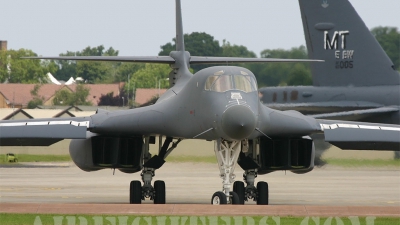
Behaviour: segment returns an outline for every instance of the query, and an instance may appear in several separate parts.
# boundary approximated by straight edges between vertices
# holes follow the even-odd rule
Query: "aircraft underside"
[[[287,170],[297,173],[305,173],[311,171],[314,166],[314,148],[313,141],[308,138],[298,138],[270,139],[266,137],[262,137],[253,140],[229,141],[222,139],[215,140],[214,149],[222,182],[222,189],[212,194],[211,204],[243,204],[247,201],[254,200],[260,205],[267,205],[269,201],[268,183],[263,181],[255,182],[256,175],[282,170]],[[73,160],[78,167],[86,171],[93,171],[107,168],[116,169],[126,173],[141,172],[142,181],[134,180],[130,182],[129,203],[138,204],[145,200],[150,200],[157,204],[166,204],[165,181],[157,180],[152,183],[156,170],[161,168],[168,156],[182,140],[165,137],[159,136],[159,150],[157,155],[152,156],[149,151],[150,144],[155,144],[156,137],[117,137],[95,136],[84,140],[71,140],[70,153]],[[243,181],[235,181],[234,170],[237,163],[244,170]]]

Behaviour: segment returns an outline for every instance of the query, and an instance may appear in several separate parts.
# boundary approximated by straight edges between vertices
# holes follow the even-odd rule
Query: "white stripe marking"
[[[321,130],[329,129],[346,128],[351,128],[373,130],[387,130],[396,131],[400,131],[400,128],[394,127],[376,126],[367,125],[345,124],[320,124],[321,128]]]
[[[89,127],[89,121],[81,121],[81,122],[69,120],[67,121],[48,121],[30,122],[23,122],[5,123],[0,123],[0,127],[22,126],[35,126],[54,125],[65,125],[80,126],[84,126]]]

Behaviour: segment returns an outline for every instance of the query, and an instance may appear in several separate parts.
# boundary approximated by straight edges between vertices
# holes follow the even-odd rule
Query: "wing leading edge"
[[[63,60],[80,61],[78,60],[87,61],[104,61],[125,62],[148,63],[152,63],[171,64],[175,63],[175,58],[168,56],[55,56],[45,57],[39,56],[41,57],[21,57],[27,59],[38,59],[59,60]],[[229,57],[210,57],[190,56],[190,64],[214,64],[237,63],[256,63],[279,62],[324,62],[324,60],[302,59],[285,59],[263,58],[251,58]]]
[[[330,143],[342,149],[347,150],[381,150],[400,151],[400,125],[366,123],[343,121],[317,120],[320,124],[325,136],[325,141]]]
[[[85,117],[83,118],[76,118],[68,120],[64,119],[62,120],[58,119],[38,120],[10,121],[0,121],[0,146],[48,146],[64,139],[86,139],[86,133],[90,125],[90,117]]]
[[[360,110],[344,111],[331,113],[327,113],[311,115],[310,116],[317,119],[331,119],[350,120],[359,120],[366,117],[373,115],[380,115],[389,113],[398,112],[400,108],[390,107],[379,107],[381,108],[366,109]]]

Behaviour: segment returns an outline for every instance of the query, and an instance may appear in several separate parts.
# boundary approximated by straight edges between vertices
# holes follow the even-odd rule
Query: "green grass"
[[[205,224],[226,224],[227,220],[231,224],[279,224],[284,225],[288,224],[293,225],[300,224],[308,218],[309,222],[304,224],[315,224],[312,218],[304,217],[278,217],[267,216],[252,216],[248,217],[242,216],[237,217],[227,216],[206,216],[202,217],[178,216],[143,216],[107,215],[64,215],[38,214],[4,214],[0,214],[0,225],[16,225],[33,224],[37,225],[42,224],[82,224],[86,221],[88,225],[95,224],[178,224],[204,224],[201,222],[205,220]],[[393,225],[400,224],[400,218],[390,218],[378,217],[372,222],[367,224],[381,225]],[[341,217],[340,219],[345,225],[356,224],[365,225],[370,218],[360,217],[355,219],[361,223],[354,223],[347,217]],[[335,218],[330,217],[326,218],[319,218],[319,224],[338,224]],[[279,223],[275,223],[277,219]],[[328,221],[332,219],[332,223]],[[62,221],[62,223],[57,222]]]
[[[328,163],[327,164],[336,166],[345,167],[395,167],[400,168],[400,159],[326,159],[324,160]]]
[[[400,168],[400,159],[335,159],[329,158],[325,160],[328,165],[332,165],[336,166],[349,168],[350,167],[391,167]],[[70,155],[39,155],[21,154],[17,154],[18,162],[67,162],[71,161]],[[183,162],[196,163],[217,163],[216,157],[212,155],[210,156],[202,156],[180,155],[171,155],[166,158],[166,162],[175,163]],[[3,155],[0,160],[0,164],[16,164],[12,163],[5,162],[5,156]]]
[[[400,168],[400,159],[325,159],[328,165],[332,165],[336,166],[349,168],[350,167],[391,167]],[[175,156],[171,155],[166,158],[166,162],[177,162],[210,163],[217,163],[216,156],[193,156],[185,155]]]
[[[66,162],[71,161],[71,157],[68,155],[39,155],[21,154],[17,154],[18,162]],[[5,158],[4,154],[1,159],[1,163],[8,163],[5,159]],[[9,163],[11,164],[13,164],[14,163]]]
[[[182,155],[177,156],[171,155],[166,158],[166,162],[182,162],[207,163],[217,163],[216,157],[214,155],[210,156],[200,156]]]

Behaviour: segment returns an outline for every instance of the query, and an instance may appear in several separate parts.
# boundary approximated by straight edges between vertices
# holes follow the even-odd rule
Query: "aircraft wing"
[[[275,109],[282,110],[295,110],[300,112],[304,114],[321,114],[335,112],[341,112],[357,110],[372,109],[379,108],[383,107],[383,105],[371,102],[361,101],[330,101],[326,102],[320,102],[298,103],[263,103],[268,107]],[[325,118],[324,116],[320,118]]]
[[[320,123],[321,129],[324,133],[325,141],[330,143],[342,149],[363,150],[385,150],[400,151],[400,125],[367,123],[344,121],[322,120],[316,120]]]
[[[381,108],[377,108],[358,110],[346,111],[330,113],[319,114],[311,115],[310,116],[317,119],[327,119],[352,120],[359,120],[368,117],[372,115],[377,116],[375,115],[397,112],[399,111],[399,108],[393,107],[379,107]]]
[[[232,57],[207,57],[195,56],[191,56],[190,59],[190,64],[210,64],[231,63],[256,63],[277,62],[324,62],[324,60],[304,59],[285,59],[265,58],[252,58]]]
[[[126,62],[150,63],[160,63],[171,64],[175,63],[175,61],[172,57],[168,56],[56,56],[44,57],[40,56],[38,57],[22,57],[20,58],[31,59],[39,59],[60,60],[66,60],[77,61],[81,60],[86,61],[105,61]]]
[[[91,122],[91,117],[78,117],[67,119],[63,118],[39,119],[32,120],[4,121],[0,121],[0,146],[48,146],[64,139],[86,139],[86,134]]]
[[[61,60],[66,60],[77,61],[81,60],[86,61],[105,61],[126,62],[149,63],[160,63],[171,64],[175,63],[175,59],[169,56],[56,56],[44,57],[40,56],[38,57],[20,57],[26,59],[38,59]],[[302,59],[285,59],[263,58],[251,58],[229,57],[208,57],[190,56],[190,64],[210,64],[233,63],[251,63],[280,62],[324,62],[324,60]]]

